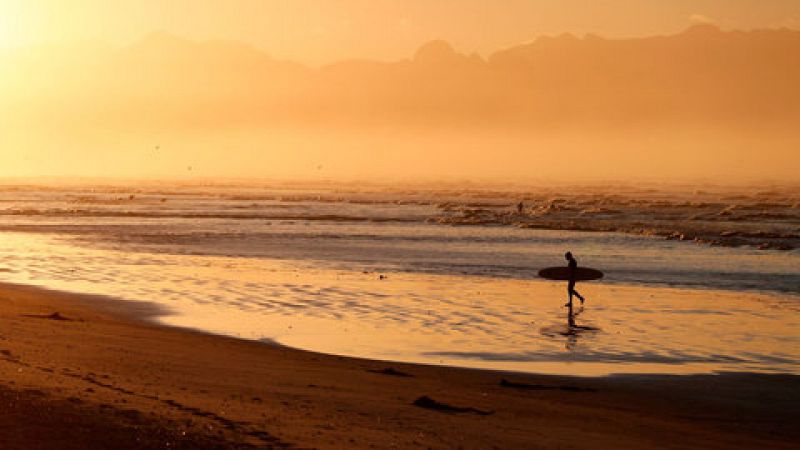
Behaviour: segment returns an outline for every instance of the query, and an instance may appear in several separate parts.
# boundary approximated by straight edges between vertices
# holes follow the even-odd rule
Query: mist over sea
[[[654,186],[464,187],[417,185],[398,186],[282,183],[143,183],[104,185],[75,184],[56,186],[7,184],[0,187],[0,276],[2,280],[159,303],[175,311],[165,322],[225,334],[350,355],[517,370],[565,372],[606,372],[611,362],[626,371],[692,371],[741,370],[797,372],[798,325],[783,313],[796,314],[800,305],[800,193],[795,186],[719,187]],[[589,325],[581,339],[562,333],[564,286],[535,279],[539,268],[564,264],[563,253],[571,249],[581,265],[599,268],[607,274],[600,284],[584,283],[592,295],[581,318]],[[717,327],[718,344],[699,344],[680,336],[696,335],[704,327]],[[670,300],[671,288],[690,292],[697,303]],[[746,329],[752,344],[729,347]],[[392,337],[398,329],[417,330],[416,338]],[[646,343],[660,329],[666,336],[658,342]],[[653,297],[636,300],[644,292]]]

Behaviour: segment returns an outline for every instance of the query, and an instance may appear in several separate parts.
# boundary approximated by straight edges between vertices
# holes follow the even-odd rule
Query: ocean
[[[616,373],[701,373],[727,371],[800,373],[800,189],[796,186],[664,186],[658,185],[506,186],[407,184],[221,182],[11,183],[0,184],[0,280],[158,304],[170,312],[158,319],[161,323],[342,355],[492,369],[584,375]],[[578,285],[589,299],[573,316],[574,327],[567,320],[564,285],[536,278],[540,268],[565,264],[563,253],[572,250],[581,265],[604,270],[604,279]]]

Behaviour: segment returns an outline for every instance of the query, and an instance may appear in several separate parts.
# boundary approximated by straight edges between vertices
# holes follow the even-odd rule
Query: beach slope
[[[392,363],[331,356],[155,325],[146,320],[164,311],[145,305],[13,285],[0,285],[0,446],[5,449],[154,448],[625,448],[793,448],[800,434],[797,426],[800,383],[795,376],[739,374],[691,376],[633,376],[582,378],[530,375]]]

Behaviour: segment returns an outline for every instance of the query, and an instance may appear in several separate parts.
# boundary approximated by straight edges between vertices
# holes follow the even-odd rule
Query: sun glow
[[[5,0],[0,0],[0,49],[20,45],[20,30],[23,26],[20,20],[20,7],[21,3],[15,1]]]
[[[10,46],[14,39],[14,33],[10,23],[11,21],[9,16],[6,11],[0,10],[0,47],[5,47]]]

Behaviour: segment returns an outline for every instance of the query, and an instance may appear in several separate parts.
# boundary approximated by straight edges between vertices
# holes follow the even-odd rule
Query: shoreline
[[[81,448],[80,436],[74,436],[74,445],[65,445],[58,435],[74,433],[63,418],[76,416],[90,423],[84,429],[103,431],[83,438],[103,439],[119,448],[162,448],[167,441],[175,448],[387,448],[548,448],[561,445],[579,448],[658,448],[670,443],[691,448],[789,448],[800,435],[796,428],[800,395],[800,377],[792,375],[729,374],[707,375],[650,375],[591,377],[540,375],[380,361],[323,354],[151,323],[143,318],[157,310],[131,302],[65,293],[31,286],[0,284],[0,397],[13,396],[17,402],[0,407],[14,414],[0,414],[8,427],[8,417],[25,417],[25,405],[41,405],[54,419],[39,428],[42,407],[27,412],[33,419],[10,436],[11,448]],[[142,315],[131,317],[131,305]],[[148,447],[151,437],[160,437]]]
[[[89,310],[111,315],[118,320],[183,332],[253,343],[334,358],[344,358],[382,363],[389,365],[396,364],[442,368],[446,369],[483,371],[503,375],[528,375],[591,379],[621,377],[628,379],[640,377],[729,376],[751,375],[756,376],[787,376],[800,378],[800,373],[734,370],[677,371],[663,372],[657,370],[649,371],[626,371],[603,373],[587,373],[533,372],[524,370],[471,365],[449,364],[378,358],[325,352],[287,344],[274,339],[264,337],[256,339],[213,331],[194,326],[167,322],[166,317],[180,317],[180,312],[162,304],[99,294],[86,294],[29,284],[0,281],[0,296],[6,289],[10,289],[35,295],[48,295],[69,297],[69,301]],[[721,292],[733,295],[738,292],[724,289],[660,286],[656,288],[667,292],[696,291]],[[638,289],[645,286],[619,283],[606,283],[605,286]],[[755,294],[766,297],[782,297],[780,293],[759,291]],[[631,363],[620,361],[608,363],[622,367]],[[539,284],[545,284],[549,281],[535,280]],[[569,364],[575,366],[581,363],[577,361]],[[539,365],[546,365],[548,361],[541,361]],[[676,364],[682,366],[689,366],[692,364]],[[800,293],[796,295],[800,300]]]

